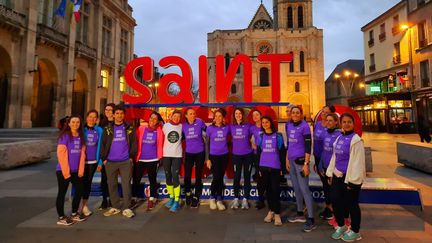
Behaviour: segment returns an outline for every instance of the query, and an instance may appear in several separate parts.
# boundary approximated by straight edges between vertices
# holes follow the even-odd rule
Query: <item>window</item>
[[[393,64],[399,64],[401,62],[400,51],[400,43],[398,42],[394,44],[393,57]]]
[[[292,7],[288,7],[287,18],[288,18],[287,27],[288,28],[293,28],[293,11]]]
[[[53,15],[55,11],[53,0],[39,0],[38,13],[38,23],[44,24],[45,25],[49,27],[53,27],[54,23],[53,19],[54,21]]]
[[[269,69],[265,67],[264,67],[260,69],[260,85],[261,87],[265,87],[269,86]]]
[[[304,53],[302,50],[300,53],[300,72],[305,72],[305,60]]]
[[[121,92],[125,92],[126,90],[126,84],[124,76],[121,76],[119,79],[119,88]]]
[[[426,35],[425,22],[423,22],[418,24],[418,32],[419,48],[421,48],[427,46],[427,40]]]
[[[289,72],[294,72],[294,57],[293,59],[289,64]],[[290,52],[291,55],[294,55],[293,52]]]
[[[420,7],[424,5],[425,5],[425,0],[417,0],[417,6]]]
[[[80,11],[81,13],[80,21],[77,23],[76,34],[76,40],[81,42],[84,44],[88,44],[88,36],[89,28],[88,30],[89,25],[90,7],[89,3],[85,2],[84,2],[82,6]]]
[[[227,73],[230,63],[230,57],[229,53],[226,53],[225,56],[225,70]]]
[[[123,29],[121,31],[121,41],[120,58],[120,62],[124,64],[126,64],[128,61],[128,31]]]
[[[381,42],[385,40],[386,38],[385,23],[382,23],[380,26],[380,32],[379,39]]]
[[[296,93],[300,92],[300,84],[301,83],[297,82],[295,84],[295,92],[298,92]]]
[[[425,61],[420,62],[420,70],[421,86],[424,87],[428,87],[430,85],[429,68],[429,61],[427,60]]]
[[[112,19],[106,16],[103,16],[103,23],[102,42],[102,54],[107,57],[111,57],[112,36]]]
[[[298,28],[302,28],[304,27],[303,14],[303,8],[304,7],[300,6],[298,8]]]
[[[374,53],[371,53],[369,59],[370,57],[370,62],[369,71],[371,72],[375,72],[376,69],[375,64],[375,58]]]
[[[231,92],[232,94],[236,94],[237,88],[236,90],[236,86],[237,85],[233,84],[231,86]]]
[[[101,70],[101,85],[103,88],[107,88],[108,87],[109,79],[109,74],[108,70]]]
[[[395,15],[393,18],[393,24],[392,31],[393,35],[395,35],[399,33],[400,32],[399,21],[399,15]]]
[[[374,32],[375,31],[371,30],[369,32],[369,39],[368,43],[369,47],[373,46],[374,44]]]

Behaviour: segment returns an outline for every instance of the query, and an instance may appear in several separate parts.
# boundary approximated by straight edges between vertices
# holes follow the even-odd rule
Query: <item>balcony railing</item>
[[[373,64],[369,66],[369,71],[371,72],[375,72],[376,71],[376,67],[375,64]]]
[[[78,41],[75,44],[75,51],[78,56],[83,56],[93,60],[97,58],[97,54],[96,49],[90,47],[85,44],[82,43]]]
[[[371,47],[374,45],[374,39],[370,39],[368,42],[368,46]]]
[[[23,14],[17,12],[5,6],[0,4],[0,23],[4,23],[9,25],[13,27],[17,27],[19,26],[24,27],[26,24],[26,16]]]
[[[397,55],[393,57],[393,64],[400,64],[401,62],[401,56],[399,55]]]
[[[38,40],[49,45],[66,48],[68,43],[68,39],[67,35],[60,32],[43,24],[38,24],[37,27],[37,36]]]
[[[380,41],[384,41],[386,38],[386,33],[384,32],[379,35],[379,39]]]

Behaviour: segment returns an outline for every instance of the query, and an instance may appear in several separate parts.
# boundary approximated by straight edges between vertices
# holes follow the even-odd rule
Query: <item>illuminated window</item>
[[[119,80],[120,90],[121,92],[125,92],[126,90],[126,84],[124,76],[121,76]]]
[[[103,88],[107,88],[108,86],[109,72],[106,70],[101,70],[101,83]]]

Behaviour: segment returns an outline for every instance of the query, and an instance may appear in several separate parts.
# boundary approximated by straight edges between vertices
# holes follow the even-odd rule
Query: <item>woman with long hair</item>
[[[203,189],[202,174],[206,153],[205,149],[204,134],[207,128],[205,124],[201,119],[196,117],[196,112],[193,108],[189,107],[184,111],[185,120],[182,126],[183,135],[185,139],[185,171],[184,182],[186,198],[186,205],[196,208],[199,206],[200,198]],[[195,165],[195,187],[194,194],[192,194],[191,189],[192,188],[191,184],[192,170]]]
[[[332,239],[342,239],[349,242],[362,239],[360,232],[361,212],[359,205],[359,196],[362,185],[366,177],[364,144],[360,136],[355,133],[354,129],[355,125],[353,116],[348,113],[344,113],[340,118],[343,133],[335,141],[333,147],[333,153],[325,174],[329,177],[329,181],[331,185],[330,191],[332,204],[335,217],[338,225],[335,231],[332,235]],[[351,229],[345,223],[345,219],[347,212],[351,219]]]
[[[82,120],[79,116],[73,115],[69,117],[66,125],[60,133],[58,138],[57,153],[58,162],[56,170],[56,173],[58,185],[58,190],[56,202],[56,207],[58,215],[57,225],[70,225],[78,221],[82,221],[87,218],[83,215],[78,213],[80,202],[82,197],[83,187],[82,177],[84,176],[85,160],[85,152],[86,150],[84,134],[82,128]],[[66,216],[64,212],[64,204],[65,198],[68,188],[70,182],[75,188],[75,193],[72,202],[72,212],[71,217]]]
[[[210,207],[211,210],[217,210],[222,211],[226,209],[226,208],[223,202],[224,175],[228,164],[228,136],[230,132],[229,126],[226,126],[224,118],[226,114],[225,110],[221,108],[214,112],[214,120],[212,124],[208,126],[207,131],[209,151],[209,157],[206,163],[207,167],[211,170],[212,174],[211,190]]]
[[[261,127],[261,123],[262,113],[258,110],[253,110],[252,113],[252,120],[253,120],[255,124],[250,127],[250,131],[251,131],[253,137],[252,141],[253,155],[253,166],[255,170],[255,174],[253,175],[253,179],[257,182],[258,199],[256,202],[255,207],[258,211],[259,210],[265,207],[264,198],[265,188],[260,175],[259,170],[259,156],[257,152],[257,144],[260,140],[260,136],[263,132]]]
[[[83,193],[82,208],[82,212],[85,216],[89,216],[93,213],[91,212],[87,205],[91,190],[91,186],[94,175],[98,166],[102,166],[102,161],[100,157],[100,151],[101,141],[103,129],[97,125],[98,116],[98,112],[94,109],[87,112],[86,117],[86,123],[84,127],[84,134],[86,147],[85,166],[83,181],[84,189]]]

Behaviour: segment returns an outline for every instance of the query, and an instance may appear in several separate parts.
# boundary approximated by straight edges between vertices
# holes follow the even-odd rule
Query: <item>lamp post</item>
[[[344,70],[343,73],[343,77],[346,77],[346,80],[350,81],[349,85],[349,89],[348,92],[345,86],[344,81],[341,74],[336,73],[334,76],[334,78],[340,82],[343,89],[346,97],[351,97],[352,93],[352,90],[354,86],[356,78],[360,77],[359,76],[359,74],[352,72],[348,70]]]

